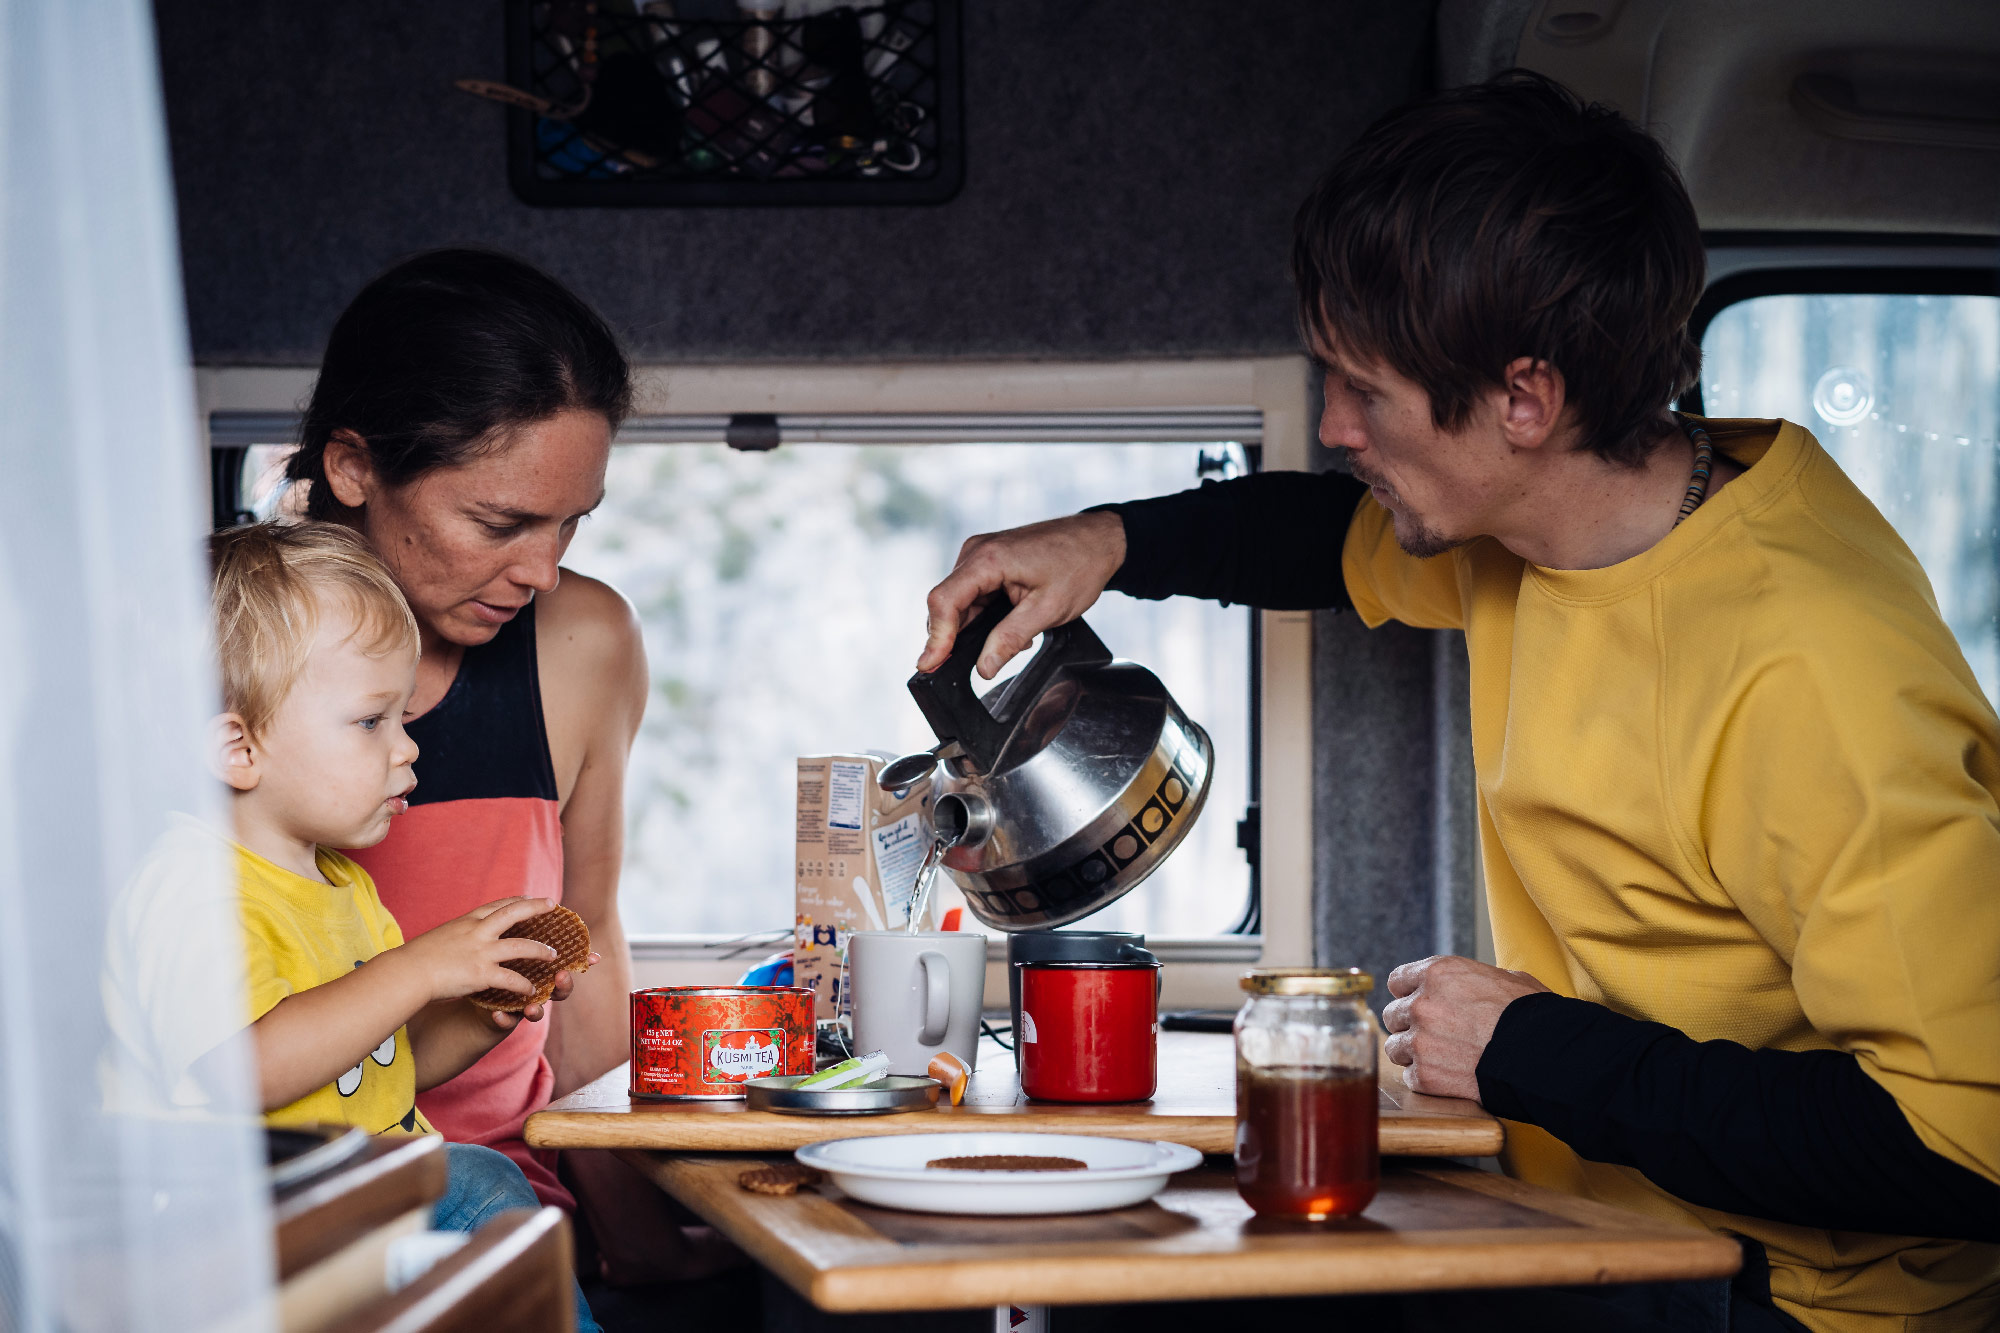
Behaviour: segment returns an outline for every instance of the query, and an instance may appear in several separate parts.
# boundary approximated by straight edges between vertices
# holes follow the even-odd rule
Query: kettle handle
[[[1004,590],[996,591],[977,617],[959,631],[947,661],[935,672],[918,672],[909,679],[908,688],[940,742],[957,741],[980,771],[990,771],[1016,719],[1062,667],[1105,664],[1111,661],[1110,651],[1080,618],[1044,631],[1042,645],[1014,679],[995,692],[997,709],[990,709],[973,690],[972,674],[988,636],[1014,608]]]

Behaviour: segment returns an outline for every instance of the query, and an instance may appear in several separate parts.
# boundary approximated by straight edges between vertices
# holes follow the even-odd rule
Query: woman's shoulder
[[[545,654],[559,642],[575,643],[586,650],[614,651],[622,647],[638,648],[640,640],[640,627],[636,611],[621,592],[601,580],[563,569],[557,588],[536,598],[536,629],[539,649]]]
[[[625,596],[605,582],[564,569],[556,590],[536,598],[536,649],[546,677],[593,682],[596,689],[611,681],[635,678],[643,692],[645,672],[644,648],[637,613]]]

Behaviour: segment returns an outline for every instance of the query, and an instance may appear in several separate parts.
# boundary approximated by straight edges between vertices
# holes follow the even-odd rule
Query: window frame
[[[745,418],[959,413],[1002,414],[1255,410],[1261,420],[1261,441],[1244,443],[1255,467],[1272,470],[1309,470],[1314,421],[1309,362],[1302,356],[1111,362],[1006,362],[640,366],[635,369],[638,417],[706,422],[690,439],[718,440],[722,425]],[[1165,974],[1162,1001],[1168,1007],[1237,1008],[1236,976],[1247,965],[1309,965],[1312,961],[1312,841],[1311,614],[1267,611],[1254,614],[1251,665],[1256,680],[1250,807],[1258,832],[1249,909],[1232,934],[1193,938],[1153,937],[1153,949],[1173,965]],[[314,378],[310,368],[204,367],[195,372],[203,423],[241,428],[266,413],[271,424],[295,414]],[[708,984],[733,980],[759,953],[783,947],[783,938],[768,944],[677,935],[634,938],[635,985]],[[244,456],[228,430],[211,430],[211,474],[222,515],[223,469],[238,477]],[[1004,989],[1004,939],[994,937],[989,953],[989,996]]]
[[[1737,273],[1709,285],[1689,322],[1689,334],[1699,348],[1708,328],[1724,310],[1746,301],[1776,295],[1863,295],[2000,296],[2000,267],[1919,265],[1899,266],[1818,265],[1782,268],[1759,268]],[[1693,390],[1681,399],[1682,409],[1697,415],[1705,414],[1702,384],[1698,378]]]

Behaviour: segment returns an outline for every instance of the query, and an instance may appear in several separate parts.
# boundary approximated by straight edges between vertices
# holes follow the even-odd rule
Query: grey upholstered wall
[[[457,241],[503,247],[544,265],[599,306],[645,359],[740,359],[1013,356],[1105,357],[1289,350],[1294,346],[1286,268],[1289,215],[1322,164],[1371,119],[1429,82],[1430,4],[1346,0],[966,0],[966,185],[955,201],[938,207],[624,210],[528,208],[505,185],[502,111],[450,88],[453,77],[504,75],[500,0],[346,0],[333,4],[270,4],[257,0],[157,0],[194,350],[203,363],[312,363],[341,304],[374,272],[406,252]]]
[[[1315,955],[1323,966],[1361,966],[1376,974],[1375,1006],[1388,999],[1384,983],[1392,967],[1433,954],[1476,955],[1474,894],[1479,893],[1466,653],[1462,634],[1391,624],[1369,631],[1352,612],[1315,614],[1314,905]]]

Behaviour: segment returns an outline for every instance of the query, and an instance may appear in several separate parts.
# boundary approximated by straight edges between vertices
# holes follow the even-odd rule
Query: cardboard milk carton
[[[795,883],[795,983],[816,990],[816,1018],[827,1021],[850,1011],[841,983],[846,937],[850,931],[905,928],[915,879],[932,834],[929,812],[934,792],[931,778],[893,792],[882,790],[877,779],[887,759],[877,754],[807,756],[798,759],[797,780]],[[922,929],[934,929],[936,893]]]

